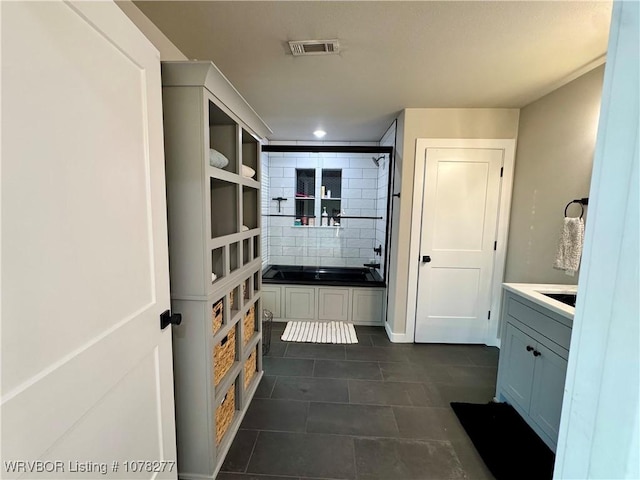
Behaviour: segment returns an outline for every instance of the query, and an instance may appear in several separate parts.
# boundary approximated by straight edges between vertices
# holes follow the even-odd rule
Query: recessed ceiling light
[[[313,134],[318,138],[322,138],[326,135],[326,131],[319,129],[313,132]]]

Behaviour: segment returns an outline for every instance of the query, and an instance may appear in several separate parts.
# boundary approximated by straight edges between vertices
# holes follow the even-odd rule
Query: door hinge
[[[497,249],[497,241],[495,241],[494,244],[494,246],[493,250],[496,251]]]
[[[488,319],[490,319],[491,311],[488,311]]]
[[[500,175],[501,179],[503,177],[503,173],[504,167],[501,167],[500,171]]]

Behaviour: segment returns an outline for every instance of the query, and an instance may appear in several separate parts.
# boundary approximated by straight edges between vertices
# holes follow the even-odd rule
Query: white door
[[[426,148],[420,248],[420,259],[415,337],[415,342],[470,343],[482,343],[486,341],[489,322],[488,317],[491,301],[491,286],[501,178],[500,173],[505,150],[484,148]]]
[[[176,458],[171,343],[171,329],[159,330],[159,315],[169,307],[169,288],[162,127],[160,65],[158,53],[113,2],[1,2],[2,39],[2,346],[2,478],[176,478]]]

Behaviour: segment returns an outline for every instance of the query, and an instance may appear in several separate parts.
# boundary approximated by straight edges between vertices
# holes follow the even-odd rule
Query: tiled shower
[[[332,267],[362,267],[366,264],[379,264],[378,271],[384,277],[384,258],[387,221],[389,155],[380,153],[320,152],[269,152],[263,154],[263,166],[262,191],[263,265],[292,265]],[[380,255],[373,250],[382,246]]]

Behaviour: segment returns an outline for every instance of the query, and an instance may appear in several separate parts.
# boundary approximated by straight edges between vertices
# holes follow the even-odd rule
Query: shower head
[[[385,158],[384,156],[379,156],[381,157],[372,157],[372,160],[376,166],[377,167],[379,167],[379,162]]]

